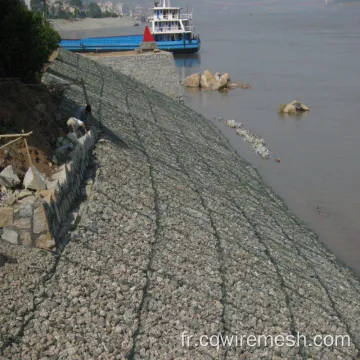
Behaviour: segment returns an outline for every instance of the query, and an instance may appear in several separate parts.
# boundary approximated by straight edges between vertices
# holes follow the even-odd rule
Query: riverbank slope
[[[1,269],[0,302],[9,306],[1,308],[0,349],[6,358],[41,357],[131,359],[309,359],[354,359],[360,352],[359,313],[360,283],[353,273],[344,267],[286,207],[258,176],[233,150],[214,125],[196,112],[126,76],[81,56],[60,50],[58,57],[44,76],[46,83],[67,83],[83,76],[95,116],[103,128],[103,136],[95,150],[97,173],[87,207],[69,244],[58,258],[33,250],[27,254],[20,248],[1,243],[0,251],[17,258],[18,264],[7,263]],[[200,347],[192,343],[182,343],[181,334],[185,331],[197,341],[202,334],[256,335],[302,334],[309,339],[318,334],[336,334],[350,337],[351,345],[344,347],[314,347],[301,345],[297,347],[259,347],[249,346],[222,348]],[[68,85],[64,93],[65,101],[81,104],[84,100],[82,86]]]

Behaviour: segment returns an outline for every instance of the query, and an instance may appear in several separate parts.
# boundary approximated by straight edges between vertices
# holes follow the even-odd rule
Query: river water
[[[186,92],[185,100],[189,106],[205,115],[220,128],[240,155],[256,167],[268,185],[285,200],[289,207],[319,235],[321,240],[348,265],[360,273],[360,161],[359,157],[360,121],[360,5],[332,3],[326,5],[324,1],[281,1],[209,1],[197,2],[194,11],[194,22],[202,40],[202,48],[197,58],[176,58],[181,77],[208,69],[213,72],[228,72],[233,81],[248,83],[255,87],[250,90],[237,89],[225,94],[201,91]],[[264,160],[252,152],[251,147],[221,122],[213,119],[213,115],[242,122],[245,128],[263,137],[274,156],[272,160]],[[285,117],[277,115],[278,104],[291,102],[294,98],[308,105],[311,111],[303,117]],[[280,164],[273,161],[277,156],[281,159]]]
[[[206,116],[218,126],[239,154],[255,167],[268,185],[286,202],[291,210],[317,233],[322,241],[347,265],[360,274],[360,162],[359,158],[360,118],[360,4],[344,4],[313,0],[248,1],[240,0],[225,1],[199,0],[189,5],[189,9],[194,8],[194,24],[203,41],[200,53],[193,57],[176,57],[176,63],[181,77],[208,69],[213,72],[228,72],[233,81],[248,83],[254,86],[252,90],[236,89],[226,94],[207,91],[185,91],[185,101],[187,105]],[[272,159],[264,160],[252,152],[252,148],[223,123],[213,119],[213,115],[242,122],[245,128],[263,137],[273,155]],[[290,102],[295,99],[308,105],[311,111],[304,116],[290,117],[279,116],[277,110],[278,104]],[[99,36],[119,34],[119,29],[104,29],[86,35]],[[121,28],[121,34],[133,34],[142,32],[141,28]],[[186,7],[186,1],[173,1],[172,5]],[[71,36],[85,36],[80,31]],[[280,163],[273,161],[277,156],[281,159]]]

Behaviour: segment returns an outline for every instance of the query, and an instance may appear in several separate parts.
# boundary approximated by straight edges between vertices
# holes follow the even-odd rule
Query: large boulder
[[[12,188],[16,187],[19,183],[20,185],[20,180],[16,174],[15,173],[12,166],[10,165],[9,164],[0,174],[0,184],[1,184],[7,187]]]
[[[288,114],[294,114],[296,113],[296,109],[295,105],[291,104],[287,104],[283,109],[282,112]]]
[[[206,88],[208,89],[213,87],[213,86],[216,81],[213,75],[209,70],[205,70],[201,78],[200,84],[202,88]]]
[[[294,105],[297,111],[309,111],[309,109],[305,104],[301,103],[296,100],[295,100],[290,104]]]
[[[220,77],[218,90],[223,90],[221,89],[227,88],[230,81],[230,77],[229,77],[228,73],[226,73],[224,74]]]
[[[288,104],[281,104],[279,107],[279,112],[292,115],[300,112],[309,111],[309,109],[305,104],[301,103],[296,100],[295,100]]]
[[[221,75],[219,72],[216,72],[214,75],[214,77],[216,81],[220,81]]]
[[[220,77],[226,79],[228,83],[229,81],[230,83],[230,77],[228,73],[225,73]]]
[[[24,184],[24,188],[27,189],[37,190],[37,185],[39,188],[39,190],[45,190],[46,188],[46,184],[45,180],[37,169],[33,166],[34,170],[35,176],[34,175],[31,166],[28,170],[25,175],[23,183]]]
[[[183,82],[184,86],[193,88],[197,88],[200,87],[201,74],[200,73],[196,73],[196,74],[191,75],[185,78]]]

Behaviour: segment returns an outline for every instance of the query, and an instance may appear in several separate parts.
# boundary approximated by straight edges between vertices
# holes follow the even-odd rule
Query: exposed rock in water
[[[245,83],[230,83],[228,87],[231,89],[239,88],[244,89],[249,89],[253,88],[253,86]]]
[[[213,88],[214,84],[216,83],[216,79],[215,78],[209,70],[205,70],[202,76],[201,77],[200,86],[203,88]]]
[[[197,74],[193,74],[185,78],[183,82],[183,85],[187,87],[196,88],[200,87],[200,83],[201,75],[200,73],[195,73]]]
[[[297,113],[306,112],[304,111],[309,111],[309,107],[304,104],[299,102],[296,100],[295,100],[290,103],[286,104],[280,104],[278,109],[279,111],[279,113],[283,113],[291,115],[293,115]]]
[[[226,120],[225,123],[228,127],[236,129],[237,136],[238,135],[244,137],[244,141],[248,142],[253,145],[252,146],[255,152],[264,159],[269,159],[270,157],[270,153],[268,149],[265,145],[265,143],[264,139],[252,133],[248,130],[244,129],[242,123],[239,123],[234,120]]]
[[[183,85],[187,87],[195,88],[199,87],[205,90],[228,91],[235,88],[239,88],[248,89],[253,87],[247,84],[235,83],[230,83],[230,76],[227,72],[222,75],[218,72],[213,75],[209,70],[205,70],[203,74],[198,73],[191,75],[184,79]]]

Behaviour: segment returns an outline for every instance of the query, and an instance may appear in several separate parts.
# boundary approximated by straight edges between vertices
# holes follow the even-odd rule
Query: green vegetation
[[[48,23],[44,21],[39,13],[29,11],[21,0],[1,0],[0,5],[0,11],[2,18],[0,25],[0,77],[17,77],[27,81],[34,79],[37,73],[41,71],[48,60],[50,55],[58,46],[60,38],[57,32],[52,29]]]
[[[101,18],[102,16],[102,12],[99,6],[95,3],[90,3],[88,7],[88,10],[90,17],[95,18]]]
[[[69,4],[73,6],[78,8],[82,8],[83,7],[82,0],[70,0]]]

